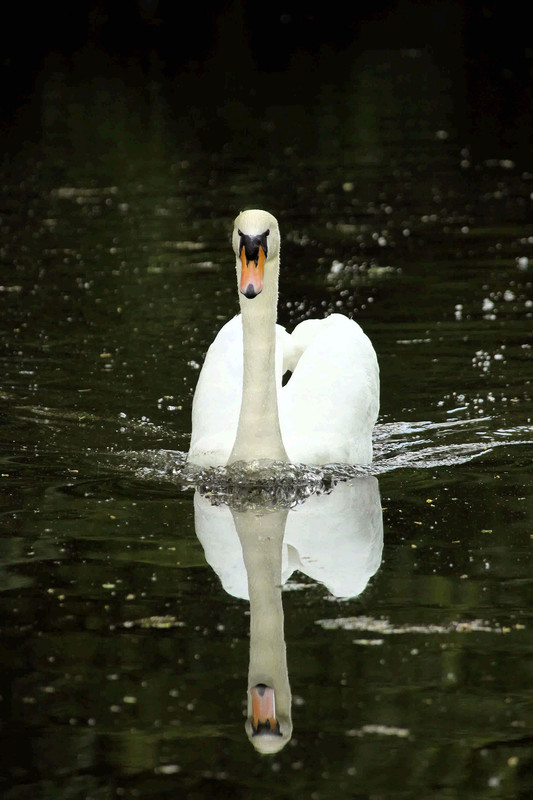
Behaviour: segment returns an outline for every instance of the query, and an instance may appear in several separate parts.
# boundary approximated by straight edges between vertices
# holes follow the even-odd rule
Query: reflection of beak
[[[250,299],[258,295],[263,290],[264,265],[266,257],[263,247],[260,244],[256,253],[256,259],[249,259],[246,251],[246,247],[242,247],[240,255],[242,266],[240,284],[239,286],[240,292]]]
[[[250,689],[252,701],[252,719],[253,735],[272,733],[281,735],[279,723],[276,718],[275,707],[275,694],[273,689],[263,684],[258,684]]]

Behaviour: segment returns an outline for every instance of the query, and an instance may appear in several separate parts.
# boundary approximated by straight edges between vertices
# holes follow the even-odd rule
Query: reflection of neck
[[[264,683],[275,690],[277,716],[283,716],[290,721],[290,709],[291,701],[283,626],[283,612],[281,592],[281,572],[282,546],[287,510],[275,510],[259,516],[252,512],[242,512],[232,511],[235,524],[241,543],[248,579],[250,603],[250,654],[248,688]]]
[[[243,331],[243,384],[242,401],[236,438],[228,463],[266,459],[284,461],[288,459],[282,440],[279,421],[275,367],[277,296],[277,264],[268,262],[265,266],[265,278],[263,291],[252,300],[240,295]]]

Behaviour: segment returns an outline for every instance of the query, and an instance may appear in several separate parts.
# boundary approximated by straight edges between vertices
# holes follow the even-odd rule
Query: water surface
[[[110,65],[98,75],[53,62],[44,69],[35,93],[7,132],[3,176],[1,276],[2,326],[2,536],[0,540],[2,633],[2,795],[6,798],[193,798],[309,795],[313,798],[527,798],[533,790],[532,734],[531,376],[533,165],[528,151],[502,135],[489,154],[477,147],[459,83],[423,52],[373,52],[359,57],[344,81],[318,81],[311,97],[298,98],[294,86],[270,76],[277,91],[199,96],[195,105],[180,103],[180,88]],[[356,318],[375,343],[381,367],[382,401],[372,469],[294,469],[278,478],[235,487],[225,471],[185,472],[192,394],[206,348],[221,324],[238,310],[229,237],[233,217],[245,205],[269,208],[279,219],[283,239],[279,321],[290,329],[304,318],[340,311]],[[290,723],[278,752],[262,756],[244,729],[249,668],[275,650]],[[268,525],[271,550],[253,550]],[[275,609],[271,631],[262,628],[264,607]]]

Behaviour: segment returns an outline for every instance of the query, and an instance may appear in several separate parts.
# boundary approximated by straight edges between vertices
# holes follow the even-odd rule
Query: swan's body
[[[357,323],[337,313],[322,320],[306,320],[296,327],[291,336],[276,323],[280,241],[277,220],[264,210],[243,211],[236,219],[233,234],[241,312],[221,329],[208,351],[197,385],[193,402],[192,431],[188,462],[202,466],[214,466],[265,459],[313,464],[337,463],[366,464],[372,461],[372,434],[379,408],[379,370],[374,347]],[[290,380],[282,388],[282,376],[289,369],[292,373]]]

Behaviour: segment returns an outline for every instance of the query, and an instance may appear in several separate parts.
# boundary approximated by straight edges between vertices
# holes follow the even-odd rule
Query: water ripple
[[[134,470],[136,477],[145,480],[169,481],[183,489],[196,488],[210,496],[213,503],[229,502],[235,504],[246,502],[247,507],[256,503],[262,506],[290,507],[313,494],[328,493],[338,481],[352,480],[369,475],[379,475],[400,469],[427,469],[443,466],[457,466],[483,456],[504,445],[516,445],[531,444],[531,430],[526,426],[495,429],[492,417],[455,420],[437,423],[429,421],[388,423],[377,425],[375,436],[375,457],[372,465],[366,467],[334,464],[316,466],[266,461],[259,461],[248,464],[234,464],[228,467],[199,468],[186,463],[186,452],[167,450],[120,451],[113,454],[121,463],[122,468]]]

